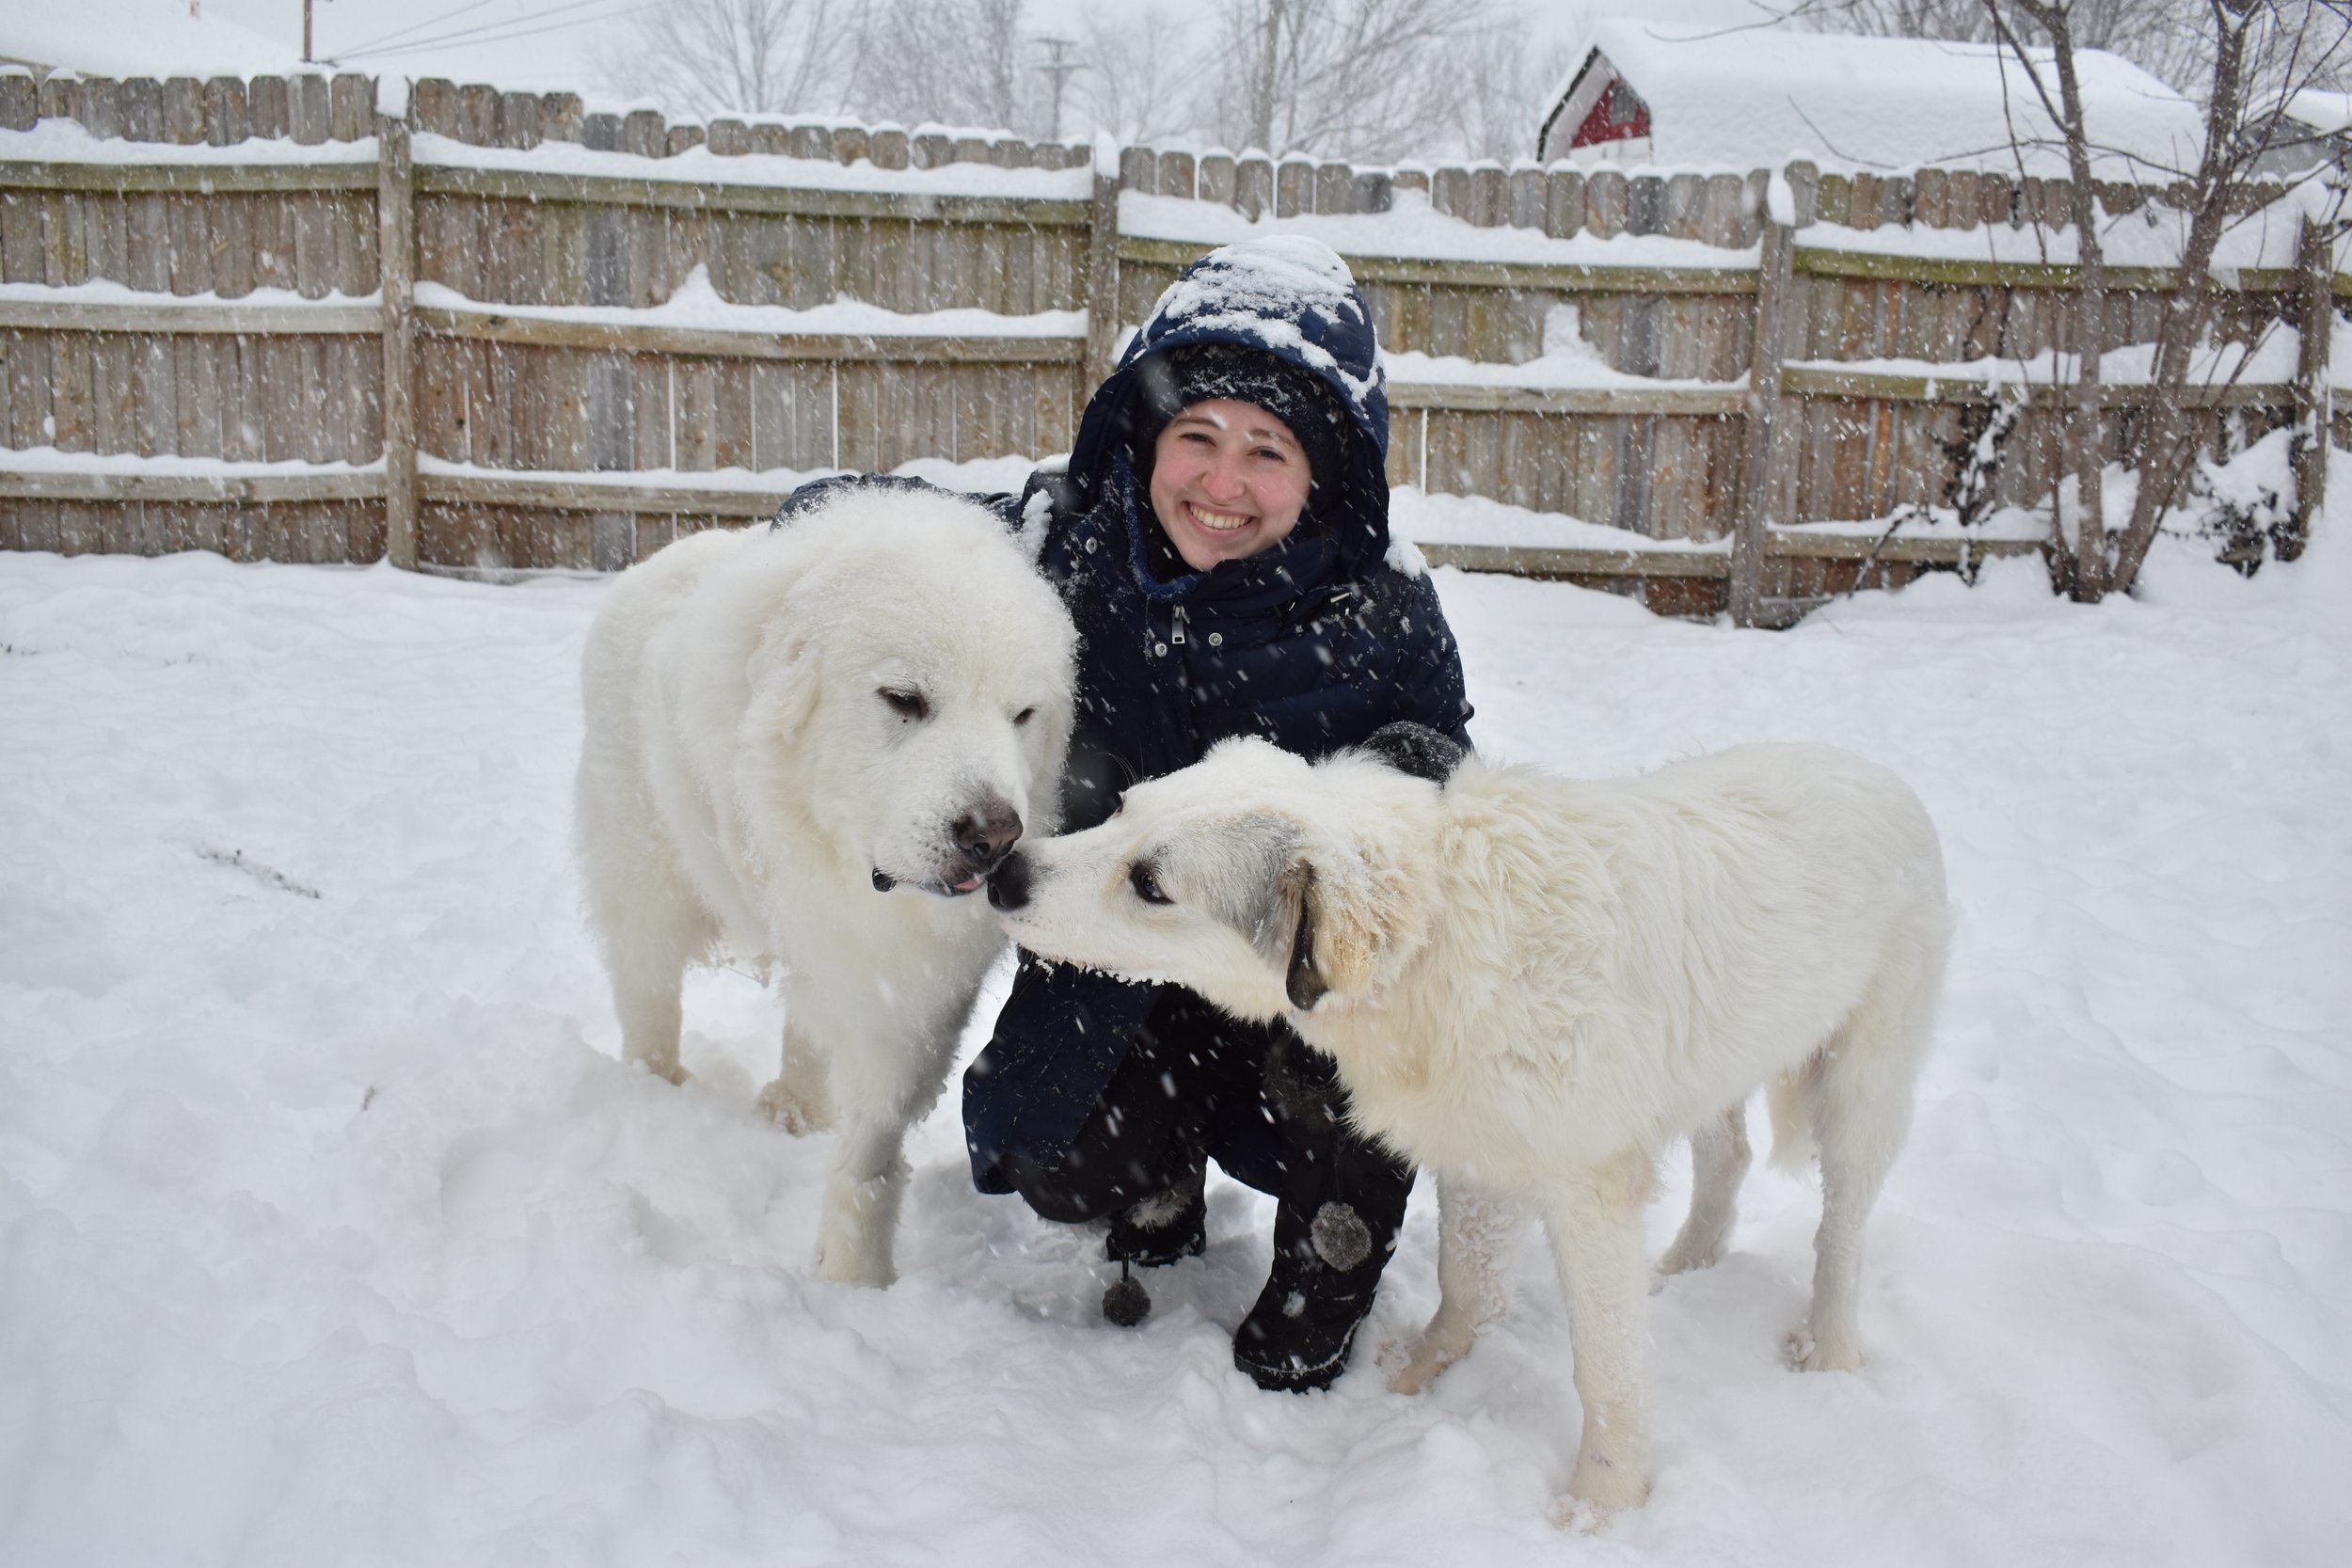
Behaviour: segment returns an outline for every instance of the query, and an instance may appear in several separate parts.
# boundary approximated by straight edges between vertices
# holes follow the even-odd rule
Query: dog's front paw
[[[817,1274],[819,1278],[834,1282],[876,1289],[886,1289],[896,1281],[895,1270],[887,1258],[876,1259],[868,1248],[857,1246],[829,1247],[820,1246],[817,1259]]]
[[[652,1075],[675,1085],[681,1085],[691,1078],[692,1074],[674,1057],[664,1060],[658,1060],[651,1058],[635,1058],[635,1063]]]
[[[1388,1386],[1391,1391],[1401,1395],[1413,1396],[1423,1392],[1444,1370],[1446,1363],[1425,1359],[1416,1354],[1391,1375]]]
[[[1863,1362],[1858,1348],[1849,1341],[1839,1342],[1818,1339],[1809,1327],[1800,1327],[1789,1332],[1783,1341],[1783,1360],[1790,1370],[1807,1371],[1846,1371],[1857,1370]]]
[[[1546,1511],[1548,1520],[1556,1529],[1574,1534],[1592,1534],[1603,1527],[1613,1513],[1565,1492],[1553,1499]]]
[[[1589,1528],[1611,1513],[1645,1506],[1651,1487],[1645,1471],[1621,1466],[1588,1454],[1580,1454],[1566,1496],[1556,1501],[1552,1515],[1554,1522],[1565,1528]]]
[[[1404,1365],[1391,1374],[1388,1385],[1391,1392],[1408,1396],[1421,1394],[1450,1366],[1468,1352],[1468,1343],[1456,1344],[1451,1338],[1425,1331],[1406,1353]]]
[[[1677,1240],[1660,1259],[1655,1270],[1653,1294],[1667,1276],[1685,1272],[1714,1267],[1718,1260],[1716,1248],[1699,1246]]]
[[[757,1106],[771,1123],[790,1134],[800,1136],[827,1130],[832,1125],[833,1117],[830,1106],[815,1103],[796,1086],[780,1078],[765,1086],[757,1097]]]

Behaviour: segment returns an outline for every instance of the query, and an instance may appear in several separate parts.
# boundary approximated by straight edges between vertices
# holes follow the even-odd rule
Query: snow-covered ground
[[[1539,1246],[1525,1249],[1519,1304],[1425,1399],[1387,1394],[1372,1354],[1325,1396],[1263,1395],[1230,1369],[1228,1337],[1266,1269],[1268,1203],[1230,1182],[1213,1185],[1209,1255],[1152,1276],[1156,1311],[1133,1333],[1101,1321],[1099,1241],[969,1190],[951,1099],[919,1129],[897,1287],[882,1294],[818,1283],[808,1270],[823,1148],[773,1132],[750,1103],[773,1065],[776,1010],[747,976],[718,971],[692,990],[684,1090],[624,1069],[565,854],[579,641],[604,585],[565,576],[501,586],[365,570],[0,555],[0,1560],[21,1565],[124,1563],[2258,1563],[2342,1561],[2352,1522],[2352,508],[2339,509],[2303,563],[2244,582],[2181,554],[2158,557],[2145,599],[2089,610],[2048,601],[2029,563],[1829,608],[1787,635],[1673,623],[1574,587],[1442,574],[1488,751],[1576,771],[1619,771],[1747,738],[1826,738],[1894,763],[1922,792],[1944,830],[1961,921],[1948,1003],[1911,1142],[1870,1229],[1862,1372],[1805,1377],[1781,1370],[1776,1339],[1803,1311],[1815,1199],[1808,1184],[1758,1172],[1728,1259],[1655,1297],[1655,1500],[1582,1536],[1545,1522],[1577,1434],[1564,1318]],[[1407,1335],[1434,1304],[1434,1227],[1423,1190],[1364,1349]],[[1662,1243],[1685,1189],[1677,1154],[1652,1230]]]

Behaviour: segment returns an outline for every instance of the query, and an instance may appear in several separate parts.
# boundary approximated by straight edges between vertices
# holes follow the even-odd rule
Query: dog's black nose
[[[950,829],[959,850],[967,856],[977,870],[986,870],[1003,858],[1025,831],[1022,818],[1009,802],[993,800],[961,816]]]
[[[987,895],[993,906],[1004,911],[1017,911],[1028,902],[1031,876],[1031,863],[1025,856],[1017,851],[1008,854],[987,879]]]

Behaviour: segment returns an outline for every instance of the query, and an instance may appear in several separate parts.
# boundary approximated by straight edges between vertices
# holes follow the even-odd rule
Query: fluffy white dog
[[[905,1131],[936,1099],[979,983],[1004,941],[973,892],[1023,832],[1052,827],[1071,720],[1073,629],[1057,596],[985,509],[946,495],[853,488],[783,528],[706,532],[676,541],[615,582],[588,635],[583,668],[586,733],[577,787],[577,842],[591,918],[610,973],[628,1059],[678,1082],[682,971],[724,950],[779,975],[787,1009],[781,1074],[760,1096],[768,1114],[794,1133],[840,1124],[819,1231],[818,1270],[825,1278],[889,1284]]]
[[[1710,1263],[1727,1227],[1747,1148],[1732,1132],[1747,1093],[1769,1079],[1784,1147],[1818,1139],[1824,1196],[1810,1318],[1790,1338],[1790,1359],[1808,1370],[1857,1367],[1856,1294],[1862,1225],[1905,1132],[1944,965],[1948,918],[1937,835],[1915,795],[1886,770],[1826,747],[1740,748],[1623,781],[1581,782],[1467,759],[1441,784],[1364,751],[1311,765],[1263,741],[1228,740],[1195,767],[1130,790],[1120,813],[1095,830],[1024,847],[990,884],[1009,933],[1039,954],[1189,987],[1241,1018],[1282,1018],[1337,1063],[1361,1125],[1440,1176],[1442,1306],[1393,1386],[1411,1392],[1469,1349],[1475,1328],[1498,1308],[1519,1202],[1545,1220],[1568,1308],[1583,1427],[1569,1495],[1605,1509],[1640,1505],[1649,1487],[1642,1215],[1657,1151],[1684,1129],[1697,1128],[1698,1194],[1665,1269]]]

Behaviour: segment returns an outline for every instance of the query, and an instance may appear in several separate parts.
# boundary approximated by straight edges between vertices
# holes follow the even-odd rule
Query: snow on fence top
[[[1198,199],[1121,193],[1119,232],[1128,238],[1173,242],[1200,249],[1279,233],[1301,234],[1320,240],[1344,256],[1469,261],[1507,265],[1700,270],[1753,268],[1759,259],[1756,244],[1736,246],[1659,233],[1581,231],[1556,239],[1538,225],[1481,230],[1459,214],[1440,213],[1426,191],[1407,187],[1392,191],[1389,209],[1375,214],[1298,214],[1282,218],[1268,210],[1253,219],[1241,212]]]
[[[1809,249],[1855,257],[1879,256],[1913,261],[1990,263],[2002,266],[2071,268],[2080,261],[2079,237],[2072,227],[2026,228],[1989,225],[1967,230],[1893,225],[1866,229],[1819,221],[1804,230],[1799,244]],[[2296,267],[2304,213],[2296,202],[2280,199],[2246,214],[2223,230],[2210,264],[2224,286],[2236,286],[2239,272],[2280,271]],[[2166,269],[2176,265],[2186,243],[2187,216],[2176,210],[2151,202],[2109,207],[2101,233],[2103,257],[2110,269]],[[2352,245],[2338,237],[2339,271]]]
[[[1016,315],[968,308],[913,312],[895,312],[855,300],[838,300],[808,309],[739,304],[723,298],[711,284],[707,265],[696,264],[664,302],[652,306],[541,306],[472,300],[453,288],[426,280],[417,283],[414,301],[421,308],[468,314],[632,328],[675,328],[768,338],[842,337],[882,340],[925,337],[946,339],[1023,338],[1084,340],[1087,325],[1083,310],[1053,310]],[[10,297],[6,285],[0,285],[0,303]]]
[[[15,160],[84,164],[141,165],[163,163],[216,166],[298,164],[302,165],[341,164],[373,166],[380,155],[373,134],[350,139],[328,138],[310,144],[283,137],[251,138],[229,144],[149,142],[95,135],[75,120],[44,119],[27,130],[0,132],[0,157]]]

